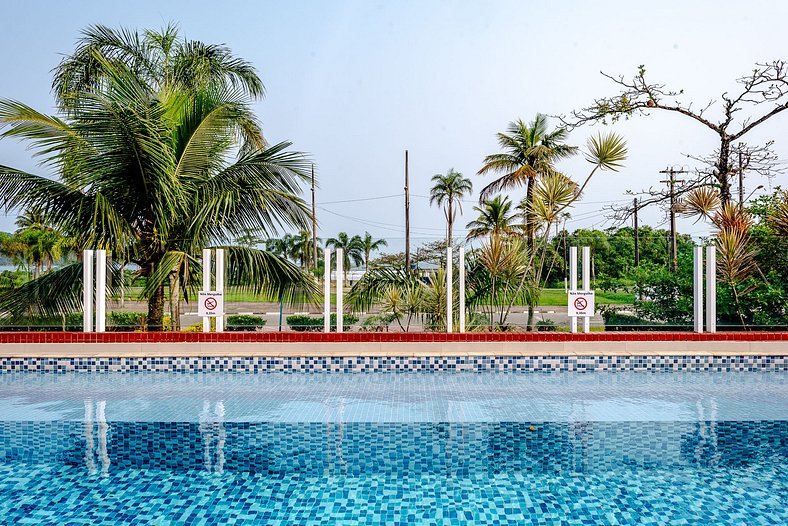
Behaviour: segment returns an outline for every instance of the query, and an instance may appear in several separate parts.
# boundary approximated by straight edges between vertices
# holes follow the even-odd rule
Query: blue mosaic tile
[[[27,371],[60,373],[77,371],[82,372],[233,372],[241,373],[278,372],[308,372],[337,373],[360,372],[465,371],[486,372],[490,371],[555,372],[634,371],[695,371],[718,372],[751,371],[788,371],[788,356],[718,356],[704,355],[658,356],[600,355],[596,356],[464,356],[383,357],[371,356],[347,357],[181,357],[107,358],[0,358],[0,373]]]

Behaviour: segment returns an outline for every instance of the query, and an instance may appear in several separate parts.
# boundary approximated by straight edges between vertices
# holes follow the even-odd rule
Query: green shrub
[[[226,331],[253,331],[261,329],[265,326],[266,322],[265,318],[259,316],[247,315],[235,315],[231,316],[228,316],[226,320]]]
[[[50,316],[34,315],[25,317],[11,318],[4,318],[0,319],[0,330],[7,331],[82,331],[83,327],[83,322],[82,313],[69,313],[62,316]]]
[[[108,314],[107,319],[107,330],[115,332],[130,331],[143,331],[145,328],[147,314],[143,312],[117,312],[113,311]]]
[[[322,332],[324,324],[324,317],[314,317],[303,315],[293,315],[287,317],[286,321],[291,330],[299,332]],[[345,314],[343,317],[343,327],[349,327],[358,321],[358,317],[351,314]],[[332,312],[330,319],[330,326],[331,332],[336,332],[336,314]]]
[[[553,320],[543,320],[536,322],[535,326],[537,331],[548,332],[557,331],[557,326]]]

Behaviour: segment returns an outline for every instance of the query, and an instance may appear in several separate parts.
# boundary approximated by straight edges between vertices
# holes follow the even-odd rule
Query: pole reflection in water
[[[106,400],[97,401],[95,408],[97,431],[97,445],[94,436],[94,408],[92,399],[85,399],[84,404],[85,415],[84,420],[85,452],[85,463],[89,474],[94,475],[97,473],[97,469],[95,455],[98,455],[101,466],[101,476],[107,476],[111,462],[108,452],[107,438],[109,427],[106,417]]]
[[[204,447],[204,464],[207,471],[222,474],[224,469],[225,459],[225,455],[224,451],[226,439],[226,432],[224,424],[225,412],[225,407],[223,401],[217,401],[214,406],[213,415],[210,410],[210,400],[204,400],[202,410],[199,415],[199,428],[202,436]]]
[[[96,468],[94,456],[94,450],[93,421],[93,404],[92,399],[86,399],[84,402],[84,408],[85,412],[84,421],[85,449],[85,463],[89,474],[92,475],[96,474]]]
[[[695,461],[698,465],[707,464],[711,466],[719,464],[720,454],[718,447],[717,422],[718,405],[715,397],[709,400],[709,415],[708,420],[705,415],[705,408],[702,400],[698,400],[696,404],[696,408],[698,415],[698,435],[699,439],[696,449]]]
[[[111,462],[108,454],[107,443],[107,437],[109,426],[107,422],[105,413],[106,407],[106,401],[102,400],[97,403],[98,441],[98,454],[101,465],[101,475],[104,477],[108,476],[109,469]]]

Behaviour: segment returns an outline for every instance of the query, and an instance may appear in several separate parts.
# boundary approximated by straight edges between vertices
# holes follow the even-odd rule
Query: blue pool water
[[[255,374],[68,374],[20,373],[0,375],[0,521],[10,524],[558,524],[788,524],[788,371],[720,373],[615,372],[531,374],[463,373]]]

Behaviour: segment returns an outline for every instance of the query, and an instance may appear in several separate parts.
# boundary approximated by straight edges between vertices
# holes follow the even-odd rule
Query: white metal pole
[[[574,246],[569,248],[569,272],[570,278],[569,291],[577,291],[577,247]],[[570,317],[570,329],[572,333],[577,333],[577,317]]]
[[[211,291],[211,257],[212,253],[211,249],[203,249],[203,282],[202,287],[203,291]],[[203,317],[203,332],[210,332],[210,317]]]
[[[324,250],[324,303],[323,307],[324,325],[324,333],[330,333],[331,298],[330,296],[331,290],[331,249],[326,247]]]
[[[591,291],[590,270],[590,247],[582,247],[582,268],[583,290],[587,291]],[[590,316],[583,317],[583,332],[586,333],[590,332]]]
[[[336,252],[336,321],[337,333],[343,333],[343,313],[344,309],[343,300],[343,276],[344,272],[343,249],[337,247]]]
[[[453,262],[452,247],[447,245],[446,279],[446,328],[449,333],[453,331]]]
[[[93,269],[94,259],[93,250],[83,250],[83,332],[92,332],[93,328],[93,291],[94,287],[93,280]]]
[[[459,332],[464,334],[465,330],[466,321],[465,296],[465,250],[462,245],[459,249],[459,310]]]
[[[225,259],[225,253],[224,249],[216,249],[216,275],[215,279],[216,289],[217,292],[224,292]],[[219,316],[216,317],[216,332],[224,332],[224,312],[222,311]],[[222,303],[224,306],[224,296]]]
[[[703,333],[703,248],[696,245],[693,249],[693,310],[694,332]]]
[[[95,324],[96,332],[105,332],[106,324],[106,272],[107,268],[106,261],[106,250],[95,250],[96,268],[96,288],[95,307],[96,317]]]
[[[708,332],[712,333],[716,332],[716,286],[717,282],[716,267],[716,245],[711,245],[706,247],[706,325]]]

